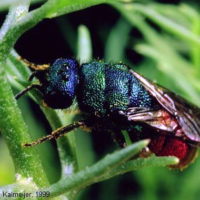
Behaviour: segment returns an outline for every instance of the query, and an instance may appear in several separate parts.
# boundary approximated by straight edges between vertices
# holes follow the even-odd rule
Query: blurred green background
[[[191,102],[199,106],[200,94],[200,5],[197,1],[158,1],[144,0],[131,2],[127,0],[127,3],[119,4],[112,6],[104,5],[93,7],[77,12],[50,20],[45,20],[29,31],[24,34],[16,43],[15,48],[21,56],[35,63],[48,63],[52,62],[59,57],[76,57],[77,53],[77,44],[78,32],[80,25],[85,25],[88,29],[91,35],[93,54],[93,58],[99,60],[104,60],[107,62],[117,62],[121,61],[152,80],[183,96]],[[77,198],[83,200],[111,200],[109,199],[124,200],[134,199],[143,200],[155,200],[160,199],[173,200],[196,200],[200,199],[200,158],[198,158],[190,166],[183,171],[175,170],[170,170],[166,168],[149,168],[143,169],[96,184],[80,193]],[[77,149],[79,158],[79,166],[84,167],[94,162],[112,150],[118,148],[112,141],[111,137],[103,133],[83,134],[76,130],[76,138],[79,148]],[[52,131],[44,116],[37,105],[25,96],[19,102],[20,108],[22,109],[24,118],[34,139]],[[37,147],[50,180],[52,183],[58,180],[60,175],[60,165],[56,148],[55,142],[48,142]],[[0,137],[0,185],[12,183],[14,179],[14,168],[6,146],[3,140]],[[7,12],[5,6],[0,4],[0,23],[2,23]],[[32,5],[32,9],[38,7],[40,3]]]

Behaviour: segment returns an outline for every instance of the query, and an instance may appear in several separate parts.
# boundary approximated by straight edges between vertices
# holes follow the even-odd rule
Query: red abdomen
[[[173,167],[179,168],[183,168],[187,166],[195,157],[196,153],[196,148],[194,147],[192,147],[185,142],[178,138],[169,136],[159,135],[161,136],[153,136],[149,145],[149,149],[158,156],[176,156],[180,161],[178,165],[177,165]]]

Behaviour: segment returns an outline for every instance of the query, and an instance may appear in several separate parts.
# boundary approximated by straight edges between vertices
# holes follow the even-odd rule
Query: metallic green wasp
[[[112,131],[119,136],[122,130],[127,130],[130,136],[134,141],[146,138],[151,138],[148,151],[160,156],[165,156],[172,155],[176,156],[180,159],[180,163],[175,167],[182,168],[189,164],[195,158],[197,147],[200,141],[200,109],[192,105],[182,98],[167,90],[155,84],[132,70],[129,70],[127,66],[123,64],[110,64],[96,61],[80,65],[75,59],[58,59],[51,65],[47,65],[39,66],[29,63],[30,68],[34,71],[32,78],[35,77],[39,80],[40,84],[33,84],[17,95],[16,98],[18,98],[33,88],[37,88],[43,95],[44,103],[48,106],[55,109],[63,109],[71,106],[75,97],[76,97],[80,110],[84,113],[82,120],[58,129],[51,134],[29,144],[25,144],[25,146],[32,146],[40,143],[44,141],[59,137],[76,128],[85,126],[90,128],[103,127]]]

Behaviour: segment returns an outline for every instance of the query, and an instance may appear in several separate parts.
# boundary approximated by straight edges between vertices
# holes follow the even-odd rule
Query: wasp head
[[[76,60],[72,59],[62,59],[60,58],[55,61],[49,68],[45,73],[45,77],[42,82],[42,85],[44,97],[44,101],[49,107],[53,108],[57,108],[61,109],[69,107],[72,103],[76,93],[76,88],[78,84],[78,63]]]

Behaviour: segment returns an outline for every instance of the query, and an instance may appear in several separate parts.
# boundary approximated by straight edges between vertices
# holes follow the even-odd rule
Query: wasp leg
[[[34,88],[38,88],[36,89],[41,90],[41,85],[36,84],[32,84],[30,85],[26,88],[20,92],[16,95],[15,94],[15,99],[18,99],[29,91]]]
[[[33,71],[29,77],[28,80],[29,81],[31,82],[35,76],[36,77],[39,73],[41,71]]]
[[[72,124],[62,127],[59,128],[54,131],[50,134],[30,143],[26,143],[22,145],[25,147],[31,147],[44,142],[48,140],[56,139],[73,130],[80,127],[87,126],[85,121],[79,121],[77,122],[76,122]]]
[[[23,61],[27,66],[28,64],[28,67],[36,71],[43,71],[49,68],[50,65],[48,64],[39,65],[31,62],[25,59],[20,57],[19,60]]]

